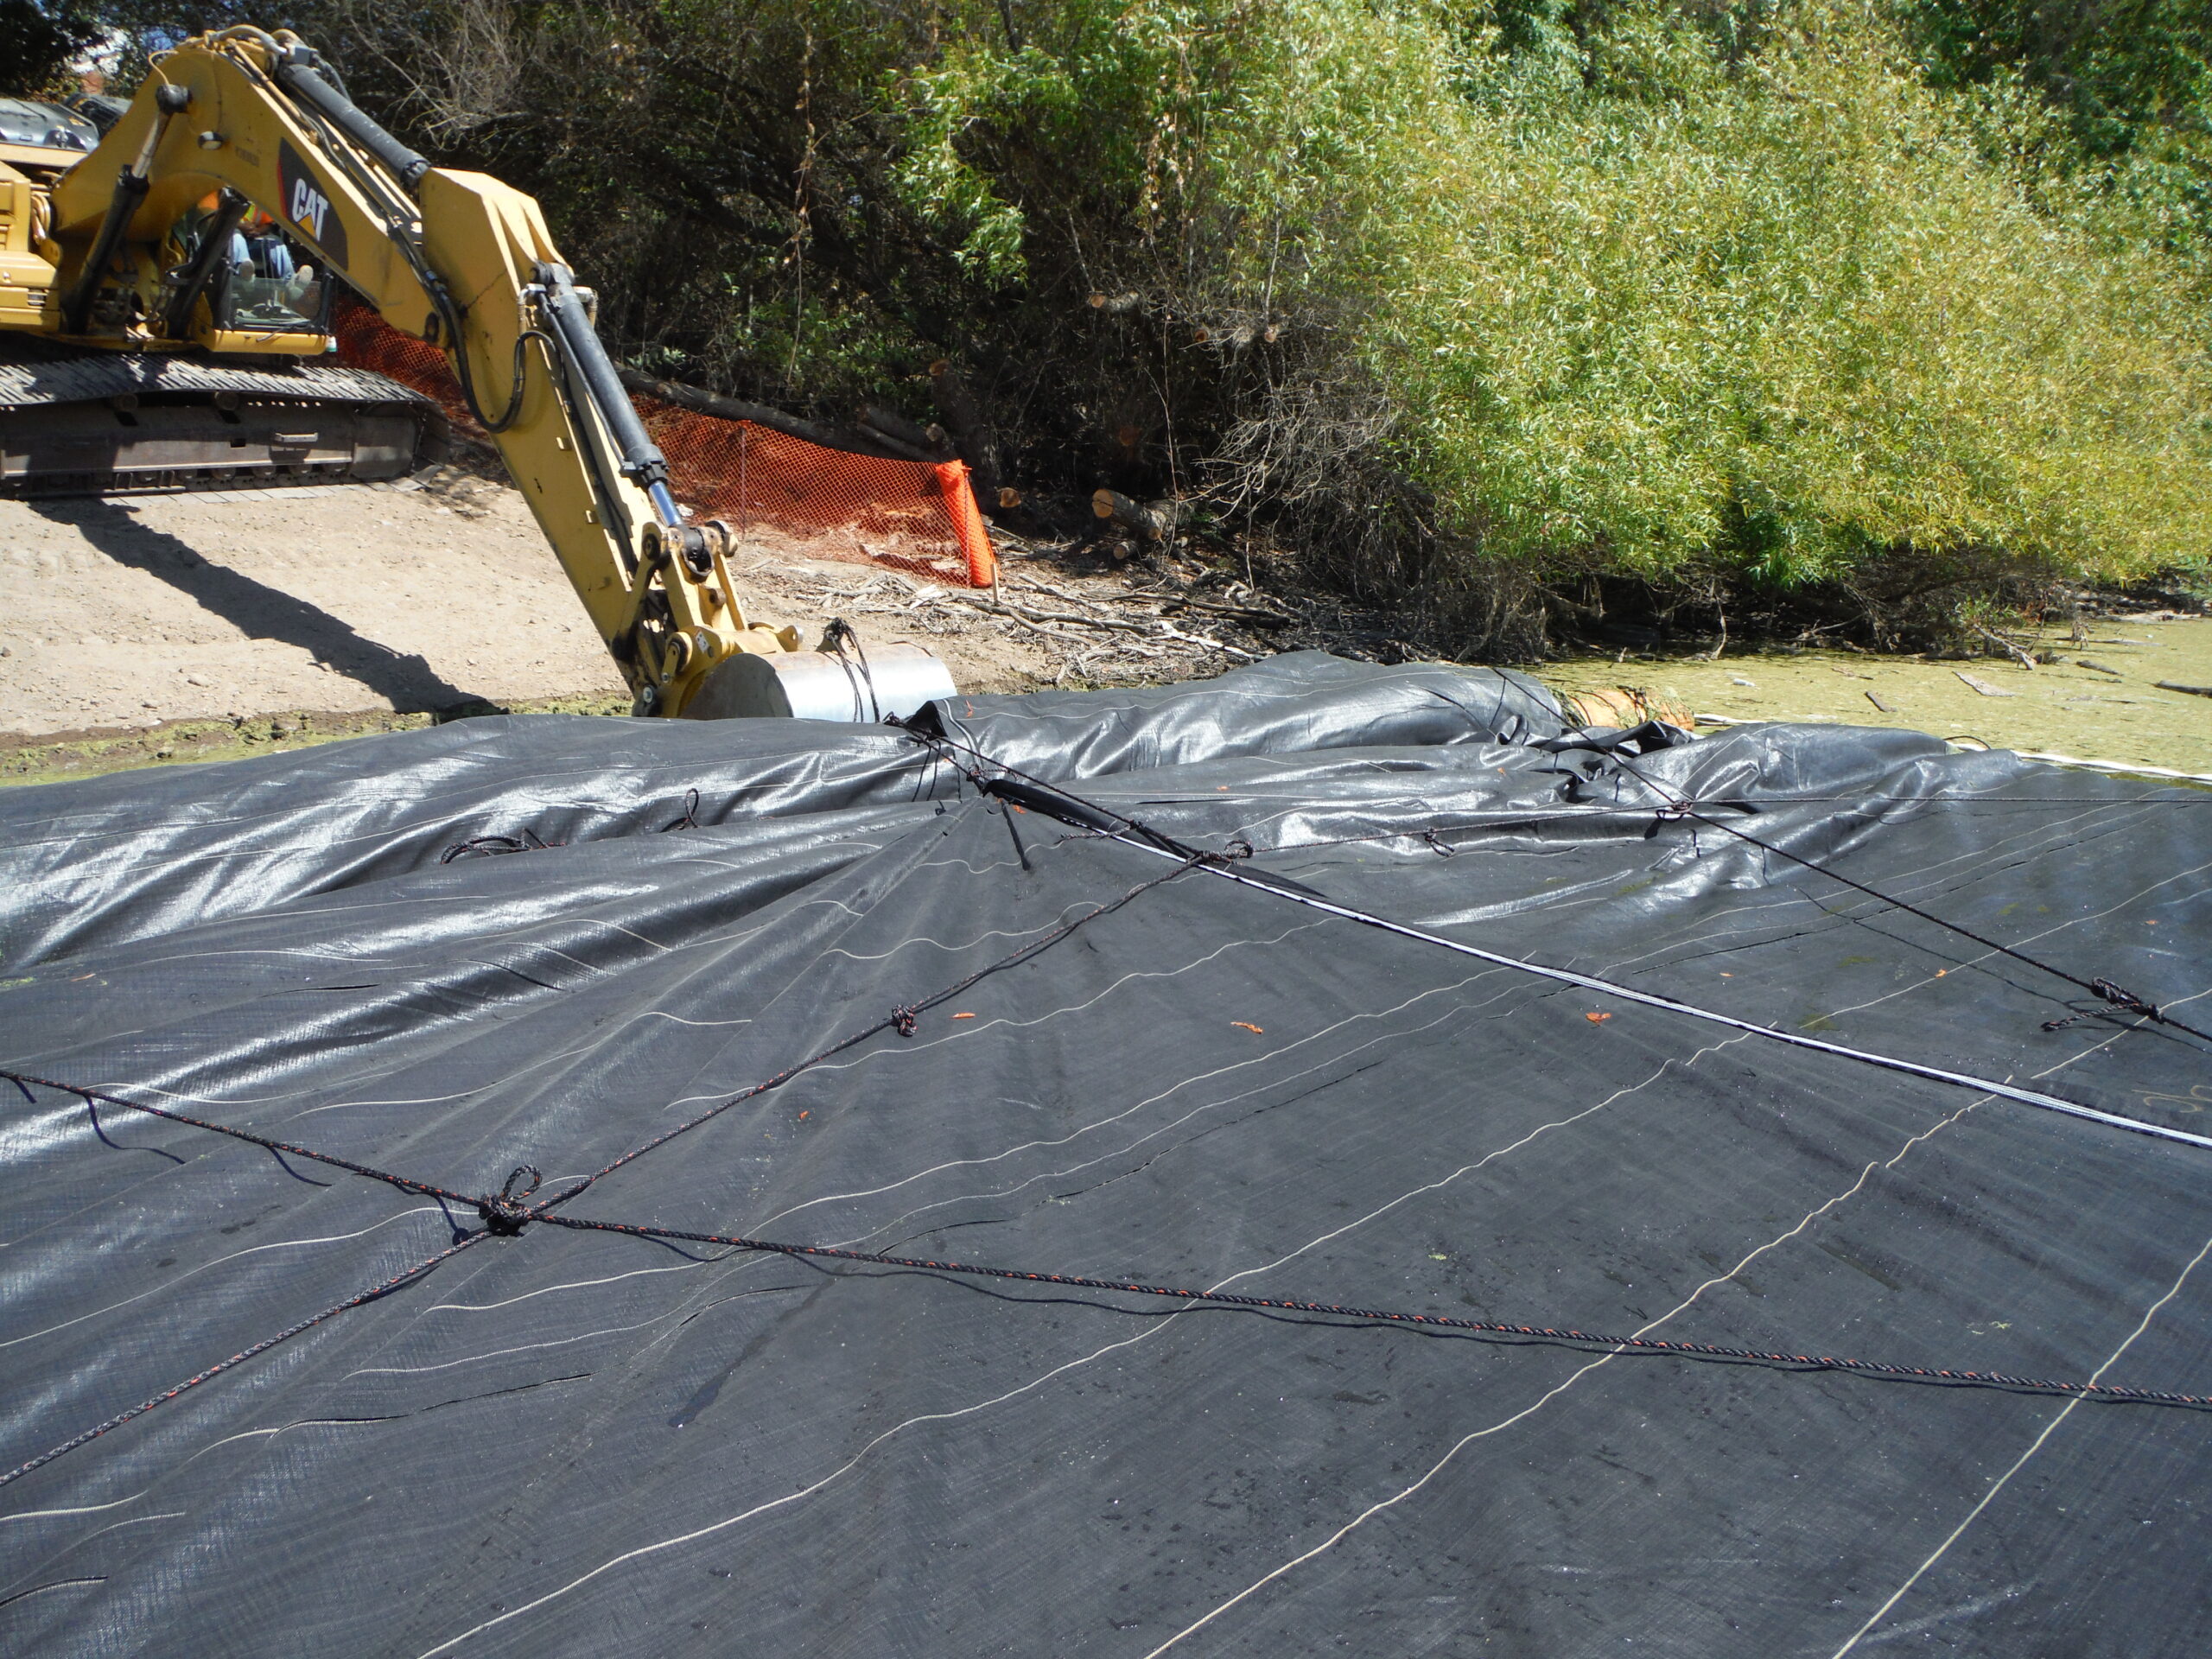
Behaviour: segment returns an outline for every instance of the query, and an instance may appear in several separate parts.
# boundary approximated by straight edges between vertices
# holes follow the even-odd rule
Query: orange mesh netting
[[[700,517],[720,518],[739,533],[741,543],[794,556],[842,558],[878,563],[947,582],[987,588],[995,580],[995,559],[963,463],[918,461],[852,454],[754,424],[704,415],[647,397],[632,399],[648,431],[667,456],[673,493]],[[461,434],[484,440],[484,429],[467,414],[460,388],[442,351],[389,327],[373,310],[347,297],[336,308],[334,321],[340,363],[385,375],[440,403]]]

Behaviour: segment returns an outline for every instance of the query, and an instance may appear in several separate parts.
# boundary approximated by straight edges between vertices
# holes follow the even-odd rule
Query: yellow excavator
[[[135,98],[119,112],[11,103],[0,111],[0,488],[103,481],[124,486],[269,478],[388,479],[414,469],[443,442],[445,417],[436,406],[381,377],[314,361],[334,349],[327,320],[334,283],[356,292],[391,326],[444,352],[472,415],[490,435],[634,695],[634,713],[696,717],[787,715],[852,721],[906,714],[955,690],[939,659],[917,646],[876,646],[864,655],[802,651],[798,630],[747,619],[728,566],[734,540],[726,525],[690,523],[671,492],[666,461],[643,427],[594,327],[594,297],[562,262],[535,200],[485,175],[435,167],[367,117],[316,54],[289,32],[238,27],[187,40],[156,59]]]

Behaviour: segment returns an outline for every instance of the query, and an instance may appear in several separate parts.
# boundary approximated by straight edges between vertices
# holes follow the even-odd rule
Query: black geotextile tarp
[[[2205,1527],[2212,1414],[1453,1333],[652,1241],[537,1224],[474,1244],[388,1296],[338,1314],[0,1487],[0,1649],[18,1654],[1154,1654],[2198,1655],[2212,1649]],[[1815,1355],[2212,1393],[2212,1152],[1889,1071],[1446,952],[1192,868],[603,1178],[570,1213],[868,1251]],[[0,1065],[182,1110],[473,1194],[529,1163],[562,1184],[1179,867],[994,798],[887,728],[521,717],[0,796]],[[2204,1046],[2124,1014],[2044,1029],[2095,1003],[2067,984],[1689,819],[1592,750],[1534,747],[1562,727],[1541,689],[1492,671],[1290,658],[1162,690],[957,700],[948,733],[1166,833],[1395,919],[1777,1027],[2032,1088],[2193,1134],[2212,1091]],[[311,1161],[41,1088],[0,1107],[0,1471],[12,1468],[473,1234],[478,1215]],[[1732,728],[1630,764],[1779,846],[2201,1024],[2212,975],[2212,796],[2041,767],[1896,732],[1771,725]]]

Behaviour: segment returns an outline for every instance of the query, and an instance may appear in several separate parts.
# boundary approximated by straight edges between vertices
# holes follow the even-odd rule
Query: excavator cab
[[[321,279],[312,256],[298,246],[265,211],[233,212],[220,192],[211,192],[177,219],[162,245],[164,287],[170,294],[190,296],[172,319],[175,332],[213,351],[320,356],[335,348],[330,325],[331,284]]]

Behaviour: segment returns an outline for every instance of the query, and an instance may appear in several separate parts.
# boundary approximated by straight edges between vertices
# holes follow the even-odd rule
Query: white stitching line
[[[1897,1605],[1979,1518],[2014,1476],[2040,1451],[2047,1440],[2085,1400],[2078,1395],[2069,1400],[2049,1421],[2004,1474],[1994,1480],[1969,1512],[1873,1613],[1833,1655],[1831,1659],[1843,1659]],[[2176,1298],[2193,1270],[2212,1253],[2212,1236],[2209,1236],[2165,1293],[2147,1308],[2138,1325],[2091,1376],[2090,1383],[2096,1383],[2146,1331],[2158,1313]]]
[[[1467,1445],[1517,1425],[1581,1379],[1608,1364],[1625,1350],[1616,1349],[1579,1368],[1526,1407],[1498,1422],[1461,1437],[1419,1479],[1391,1497],[1372,1503],[1318,1544],[1268,1573],[1178,1632],[1144,1656],[1154,1659],[1276,1580],[1326,1551],[1368,1520],[1414,1495],[1435,1478]],[[1890,1160],[1866,1166],[1853,1185],[1806,1214],[1795,1226],[1748,1254],[1728,1272],[1701,1282],[1681,1303],[1632,1333],[1641,1337],[1684,1312],[1708,1290],[1732,1280],[1761,1255],[1795,1237],[1821,1216],[1861,1191],[1878,1168],[1891,1168],[1919,1144],[1998,1096],[1980,1096],[1910,1137]],[[2116,1031],[2103,1041],[2035,1075],[2039,1079],[2119,1040],[2126,1032]]]

